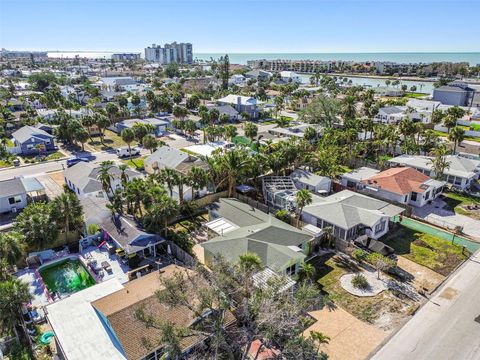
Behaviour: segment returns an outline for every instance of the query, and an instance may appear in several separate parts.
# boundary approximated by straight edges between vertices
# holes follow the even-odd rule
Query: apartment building
[[[145,60],[149,62],[157,62],[161,64],[177,63],[180,64],[193,64],[193,48],[191,43],[178,43],[174,42],[170,44],[166,44],[163,46],[154,44],[150,47],[145,48]]]

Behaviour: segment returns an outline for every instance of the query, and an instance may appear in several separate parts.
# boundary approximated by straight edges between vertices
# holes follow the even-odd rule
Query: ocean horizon
[[[257,60],[261,59],[274,60],[278,59],[287,60],[308,60],[331,61],[337,60],[350,61],[387,61],[401,63],[421,63],[444,62],[466,62],[472,65],[480,65],[480,52],[387,52],[343,53],[284,53],[280,52],[276,53],[241,53],[228,52],[224,53],[193,53],[194,59],[201,60],[217,59],[221,56],[228,54],[232,64],[239,64],[246,65],[248,60]],[[47,56],[55,58],[73,58],[77,56],[84,58],[104,58],[109,59],[112,54],[120,52],[110,51],[50,51]]]

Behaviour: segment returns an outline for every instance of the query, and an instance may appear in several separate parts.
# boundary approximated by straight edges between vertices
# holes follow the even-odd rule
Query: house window
[[[10,205],[13,205],[21,202],[22,200],[21,196],[17,195],[19,196],[16,196],[8,198],[8,201]]]
[[[419,195],[415,192],[412,192],[411,195],[411,201],[415,202],[417,199],[417,195]]]
[[[461,185],[462,181],[462,178],[455,177],[455,179],[454,184],[457,185]]]
[[[377,234],[384,231],[385,230],[386,222],[385,220],[382,220],[380,223],[375,226],[375,234]]]
[[[405,195],[404,202],[406,203],[408,200],[408,195]]]
[[[286,274],[290,276],[295,275],[296,271],[296,264],[289,266],[286,270]]]

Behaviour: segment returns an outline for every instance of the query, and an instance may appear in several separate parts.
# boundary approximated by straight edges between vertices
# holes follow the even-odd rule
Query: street
[[[450,278],[404,327],[387,342],[371,359],[378,360],[480,360],[480,255],[478,251],[458,270]]]

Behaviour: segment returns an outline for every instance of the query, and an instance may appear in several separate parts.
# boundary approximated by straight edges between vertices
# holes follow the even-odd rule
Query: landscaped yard
[[[106,130],[104,140],[102,145],[100,136],[92,138],[92,140],[87,143],[98,150],[105,150],[111,148],[116,148],[120,147],[127,146],[127,145],[123,140],[120,135],[117,134],[110,130]]]
[[[422,93],[410,92],[406,92],[404,95],[405,97],[410,98],[421,98],[427,96],[427,94]]]
[[[0,168],[9,167],[13,165],[10,161],[4,160],[0,160]]]
[[[399,224],[397,224],[390,232],[381,239],[384,243],[394,248],[397,255],[403,256],[410,260],[427,267],[445,276],[449,274],[462,262],[470,255],[467,249],[463,254],[463,248],[450,242],[435,236],[427,234],[411,229]]]
[[[387,290],[375,296],[369,297],[358,297],[351,294],[342,288],[340,282],[340,278],[345,274],[358,271],[358,268],[347,262],[342,258],[336,255],[327,259],[319,257],[312,259],[311,263],[315,266],[318,282],[323,292],[327,293],[330,300],[356,317],[366,322],[375,323],[383,328],[397,325],[394,320],[409,314],[416,305],[413,301],[403,296],[399,297],[395,296],[391,291]],[[391,321],[383,322],[380,318],[384,319],[387,318]]]

